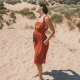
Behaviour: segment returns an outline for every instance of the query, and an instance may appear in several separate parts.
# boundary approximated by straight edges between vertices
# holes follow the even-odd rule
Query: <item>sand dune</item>
[[[33,4],[33,5],[26,2],[24,2],[18,3],[14,5],[8,4],[4,2],[5,7],[10,10],[17,11],[19,11],[25,8],[30,8],[30,9],[36,6],[36,5]]]
[[[16,13],[16,23],[9,26],[7,26],[5,23],[3,29],[0,29],[0,80],[38,80],[38,77],[34,78],[34,79],[30,77],[37,72],[37,70],[36,66],[33,62],[34,56],[33,39],[33,33],[34,29],[26,29],[25,26],[34,26],[36,19],[34,20],[30,20],[26,17],[22,17],[22,15]],[[46,64],[43,64],[43,76],[44,80],[80,80],[80,44],[78,40],[80,39],[80,33],[77,29],[77,28],[73,31],[69,31],[68,27],[65,26],[67,26],[64,21],[64,23],[60,25],[56,25],[57,27],[55,28],[56,32],[54,37],[50,39],[49,43],[49,48],[46,59]],[[20,10],[27,6],[27,5],[22,7],[21,4],[24,5],[27,3],[20,3],[15,5],[11,8],[9,4],[6,4],[6,7],[12,10]],[[5,20],[6,16],[8,20],[8,18],[5,14],[3,17]],[[13,27],[15,29],[8,29],[8,27]],[[50,35],[46,34],[48,38],[48,36]],[[19,5],[20,5],[20,7],[18,7]],[[14,8],[17,7],[16,9]],[[38,14],[37,15],[38,17]]]

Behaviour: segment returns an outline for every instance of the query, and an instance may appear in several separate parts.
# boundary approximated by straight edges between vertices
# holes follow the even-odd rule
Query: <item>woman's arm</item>
[[[47,42],[51,39],[55,32],[55,30],[52,22],[50,18],[47,16],[45,19],[45,21],[48,26],[48,27],[51,31],[50,35],[49,36],[46,40]]]

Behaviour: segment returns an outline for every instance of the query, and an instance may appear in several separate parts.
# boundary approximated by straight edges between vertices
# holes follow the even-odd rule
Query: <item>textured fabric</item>
[[[49,28],[45,29],[45,17],[49,15],[45,15],[43,18],[43,22],[36,22],[35,25],[35,29],[33,33],[33,43],[35,52],[34,57],[34,64],[41,64],[45,63],[46,57],[47,52],[49,47],[49,41],[47,45],[44,45],[43,43],[47,38],[46,34],[45,36],[45,31]]]

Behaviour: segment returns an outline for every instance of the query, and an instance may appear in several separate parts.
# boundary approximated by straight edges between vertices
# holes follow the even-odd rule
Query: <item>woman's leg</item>
[[[42,65],[43,64],[39,65],[36,64],[38,71],[38,73],[34,75],[33,74],[33,78],[37,76],[39,76],[39,80],[43,80],[42,75]]]
[[[40,65],[36,65],[38,70],[39,75],[39,79],[42,80],[43,79],[42,76],[42,64]]]

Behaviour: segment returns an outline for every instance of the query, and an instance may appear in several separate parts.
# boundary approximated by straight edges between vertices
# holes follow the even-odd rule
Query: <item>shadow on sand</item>
[[[45,79],[48,80],[80,80],[80,75],[79,75],[75,72],[69,69],[67,70],[52,70],[51,72],[47,72],[47,71],[42,73],[42,75],[48,75],[54,78],[52,79]],[[66,72],[71,72],[73,74],[70,75]]]

